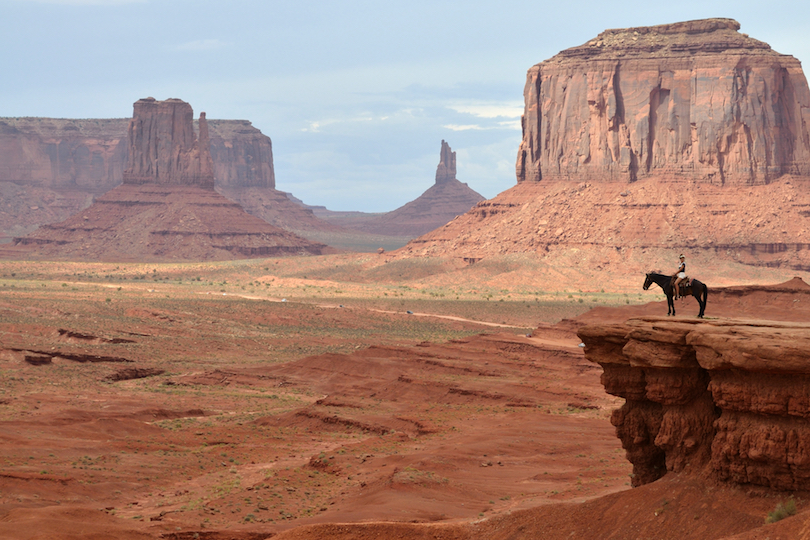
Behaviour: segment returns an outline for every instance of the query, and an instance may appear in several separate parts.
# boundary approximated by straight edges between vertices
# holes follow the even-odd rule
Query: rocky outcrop
[[[360,215],[353,218],[342,217],[340,221],[341,225],[368,233],[411,238],[425,234],[446,224],[469,210],[485,198],[456,178],[456,154],[444,140],[441,141],[440,159],[435,178],[435,183],[419,197],[392,211],[381,215]]]
[[[740,24],[730,19],[709,19],[658,26],[608,30],[587,43],[564,51],[529,69],[524,93],[523,138],[519,149],[516,169],[518,182],[537,182],[541,180],[614,181],[630,182],[649,177],[674,176],[719,184],[747,185],[768,182],[784,174],[810,175],[810,92],[798,59],[773,51],[768,45],[738,32]]]
[[[625,404],[613,413],[611,420],[634,468],[632,484],[636,486],[653,481],[670,471],[708,474],[720,480],[740,484],[754,484],[782,490],[805,489],[810,478],[810,325],[801,323],[724,319],[709,321],[676,320],[656,317],[640,317],[622,323],[589,325],[579,330],[587,358],[603,367],[602,383],[608,393],[625,398]]]
[[[151,97],[135,101],[133,117],[128,127],[128,164],[123,174],[123,184],[189,185],[213,189],[214,185],[213,167],[208,130],[205,113],[201,113],[199,121],[199,140],[193,128],[193,110],[189,104],[179,99],[158,101]]]
[[[452,151],[449,145],[443,139],[441,142],[440,158],[440,162],[437,168],[435,183],[437,184],[456,179],[456,153]]]

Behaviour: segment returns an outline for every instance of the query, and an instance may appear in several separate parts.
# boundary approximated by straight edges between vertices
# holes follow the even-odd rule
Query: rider
[[[683,254],[680,254],[679,259],[679,264],[677,272],[673,276],[673,278],[676,278],[673,286],[674,298],[677,299],[679,298],[679,285],[686,277],[685,270],[686,266],[685,262],[685,258]]]

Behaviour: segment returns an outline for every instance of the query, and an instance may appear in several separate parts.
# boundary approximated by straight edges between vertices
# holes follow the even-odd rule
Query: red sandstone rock
[[[58,224],[45,225],[24,238],[15,238],[13,247],[3,251],[6,256],[21,255],[32,258],[126,261],[209,260],[324,253],[332,250],[323,244],[311,242],[248,214],[238,205],[214,191],[213,171],[208,130],[204,112],[200,115],[198,140],[194,133],[190,104],[175,99],[159,102],[149,98],[135,103],[133,119],[129,127],[129,165],[124,174],[124,184],[107,193],[82,212]]]
[[[14,239],[15,246],[4,251],[4,255],[17,258],[95,261],[144,261],[223,260],[280,256],[321,254],[335,251],[323,244],[309,241],[248,214],[238,205],[212,190],[195,186],[170,186],[154,184],[132,185],[125,184],[103,195],[93,205],[61,223],[45,225],[26,237]]]
[[[64,119],[42,118],[0,118],[0,182],[10,182],[18,185],[61,190],[80,190],[88,193],[101,194],[121,183],[127,154],[126,135],[127,119]]]
[[[634,467],[633,486],[656,480],[667,471],[708,471],[717,478],[740,484],[756,484],[784,490],[805,489],[810,478],[810,383],[810,325],[801,323],[723,319],[701,322],[648,317],[629,319],[625,324],[597,325],[581,328],[579,335],[586,345],[585,352],[587,358],[602,365],[604,372],[602,380],[606,390],[627,400],[624,406],[613,414],[612,421]]]
[[[193,110],[189,104],[178,99],[158,101],[153,98],[137,100],[134,106],[134,113],[128,129],[129,153],[128,164],[123,176],[123,184],[189,185],[213,189],[214,185],[213,166],[207,125],[204,112],[199,117],[199,141],[193,130]]]
[[[443,140],[441,141],[440,162],[437,168],[435,183],[438,184],[450,180],[456,180],[456,153],[451,151],[450,145]]]
[[[523,138],[518,152],[517,169],[518,183],[560,179],[584,181],[632,181],[656,175],[676,175],[700,181],[723,184],[750,184],[767,182],[783,174],[810,174],[810,92],[798,59],[774,52],[768,45],[738,32],[740,24],[730,19],[709,19],[659,26],[608,30],[582,46],[571,48],[529,69],[524,94]]]

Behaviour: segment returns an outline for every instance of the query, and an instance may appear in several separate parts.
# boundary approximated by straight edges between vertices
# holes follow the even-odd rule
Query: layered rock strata
[[[121,184],[129,156],[127,133],[130,120],[125,118],[114,119],[0,118],[0,182],[63,191],[79,191],[99,195]],[[247,120],[212,120],[207,120],[216,187],[246,187],[275,188],[272,141]],[[194,121],[194,130],[199,133],[199,123]]]
[[[613,413],[611,420],[634,468],[632,484],[636,486],[653,481],[670,471],[709,474],[718,479],[738,484],[754,484],[782,490],[806,489],[810,475],[810,324],[729,319],[710,321],[675,320],[655,317],[643,317],[616,324],[591,325],[581,328],[578,333],[585,344],[586,358],[603,366],[602,382],[607,392],[625,399],[625,404]]]
[[[90,193],[100,194],[122,183],[125,164],[127,160],[126,132],[128,119],[83,119],[23,118],[0,118],[0,182],[8,182],[23,186],[61,190],[78,190]]]
[[[193,122],[193,110],[189,104],[179,99],[158,101],[151,97],[135,101],[133,117],[128,128],[128,164],[123,174],[123,184],[191,185],[210,189],[214,188],[213,161],[211,156],[209,136],[205,113],[201,113],[199,121],[199,139],[194,131]]]
[[[583,45],[569,49],[529,69],[524,92],[523,138],[519,148],[516,169],[518,182],[537,182],[541,180],[616,181],[630,182],[648,177],[676,175],[705,183],[745,185],[767,182],[784,174],[810,175],[810,92],[799,61],[791,56],[779,54],[764,43],[738,32],[740,24],[732,19],[706,19],[658,26],[608,30]]]
[[[61,223],[45,225],[26,237],[14,239],[13,247],[3,250],[5,256],[33,258],[128,261],[209,260],[306,254],[319,254],[333,251],[324,244],[309,241],[248,214],[238,205],[214,191],[213,165],[205,112],[200,115],[198,139],[193,128],[193,111],[188,103],[174,99],[161,102],[148,98],[136,102],[128,134],[129,160],[123,178],[124,184],[106,193],[88,208]]]
[[[299,255],[316,255],[335,251],[321,243],[309,241],[248,214],[237,204],[210,189],[196,186],[170,186],[155,184],[130,185],[124,184],[101,196],[88,208],[61,223],[44,225],[26,237],[14,239],[14,245],[4,251],[3,256],[18,258],[97,261],[149,261],[216,260]]]

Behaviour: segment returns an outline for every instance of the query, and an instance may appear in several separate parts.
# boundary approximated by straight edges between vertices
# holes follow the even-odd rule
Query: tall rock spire
[[[135,101],[133,117],[130,122],[128,132],[129,153],[128,164],[123,175],[123,184],[191,185],[210,189],[214,187],[213,165],[207,123],[203,112],[200,117],[200,140],[195,136],[193,125],[193,110],[189,104],[179,99],[158,101],[151,97]]]
[[[435,183],[439,184],[456,178],[456,153],[452,151],[449,145],[443,140],[441,142],[440,161],[436,172]]]

